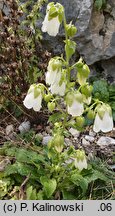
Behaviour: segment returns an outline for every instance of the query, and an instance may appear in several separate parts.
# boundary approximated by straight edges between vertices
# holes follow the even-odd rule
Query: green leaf
[[[86,176],[85,178],[87,181],[89,183],[98,179],[99,179],[106,182],[106,181],[109,179],[105,176],[106,175],[101,172],[97,170],[93,170],[93,172],[91,176]]]
[[[94,4],[97,10],[100,10],[102,8],[103,4],[103,0],[95,0],[95,4]]]
[[[76,197],[73,192],[73,191],[62,190],[63,200],[75,200],[76,198]]]
[[[76,185],[80,187],[81,187],[83,195],[84,194],[85,194],[88,188],[88,183],[86,179],[82,177],[83,176],[77,173],[75,175],[74,173],[71,177],[71,181]]]
[[[27,198],[26,196],[27,200],[36,200],[37,198],[37,194],[36,189],[33,188],[33,186],[29,186],[26,191],[26,194]]]
[[[48,120],[48,122],[52,122],[53,123],[57,122],[61,120],[63,116],[63,114],[58,112],[59,113],[55,113],[51,115],[50,116]]]
[[[92,92],[94,97],[104,102],[108,102],[109,100],[109,94],[108,85],[106,81],[102,80],[97,80],[99,81],[95,81],[93,84],[93,92]]]
[[[41,177],[40,179],[43,186],[43,189],[48,199],[49,198],[50,198],[56,189],[57,183],[55,179],[49,179],[45,177]]]

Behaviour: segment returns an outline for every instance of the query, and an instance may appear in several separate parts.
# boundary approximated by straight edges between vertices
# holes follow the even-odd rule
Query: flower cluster
[[[42,31],[47,33],[51,36],[56,36],[59,31],[60,23],[64,22],[65,33],[66,37],[65,44],[65,53],[66,59],[63,58],[63,54],[61,57],[57,57],[51,58],[48,64],[47,71],[45,75],[46,84],[48,85],[48,88],[42,84],[35,84],[31,85],[29,90],[23,102],[24,106],[25,106],[29,109],[33,108],[35,111],[39,111],[41,108],[42,98],[47,102],[48,110],[51,112],[53,112],[56,106],[57,100],[61,101],[59,96],[63,96],[63,100],[66,105],[66,109],[62,113],[62,122],[69,127],[73,127],[75,129],[82,129],[85,123],[85,117],[87,113],[88,118],[94,120],[93,130],[96,132],[100,131],[105,132],[111,131],[113,128],[113,121],[111,108],[108,104],[104,104],[102,101],[96,100],[98,101],[93,101],[92,94],[92,87],[87,81],[90,71],[88,66],[84,63],[81,57],[74,65],[70,66],[70,59],[75,52],[76,47],[76,43],[71,39],[76,33],[77,29],[71,22],[67,25],[64,13],[64,9],[62,5],[57,3],[52,2],[48,4],[45,18],[42,24]],[[80,165],[82,170],[82,165],[86,168],[86,159],[76,158],[76,167]],[[58,140],[58,147],[56,147],[60,153],[63,148],[62,141],[64,136],[60,136],[60,142],[58,139],[56,134],[55,136],[55,140]],[[74,69],[77,71],[76,80],[75,82],[71,82],[71,70]],[[70,116],[73,122],[72,124],[68,124]],[[76,89],[77,85],[80,88]],[[65,113],[70,115],[69,117]]]

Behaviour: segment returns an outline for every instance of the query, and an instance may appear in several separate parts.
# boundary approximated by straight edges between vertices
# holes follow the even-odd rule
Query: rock
[[[6,134],[7,136],[11,135],[14,131],[14,127],[11,123],[11,125],[7,125],[6,130],[5,128]]]
[[[46,136],[44,136],[42,142],[43,145],[47,145],[48,143],[52,138],[52,136],[48,135]]]
[[[73,145],[72,142],[72,140],[68,138],[65,138],[64,141],[66,142],[64,142],[66,146],[70,146]]]
[[[46,126],[46,128],[45,129],[48,134],[52,133],[51,132],[50,126]]]
[[[20,133],[24,133],[29,131],[30,129],[30,121],[25,121],[21,123],[18,128],[20,132]]]
[[[86,135],[85,137],[85,141],[86,140],[90,142],[94,142],[95,138],[92,136]]]
[[[94,71],[97,69],[98,72],[98,69],[97,67],[99,63],[99,69],[105,70],[105,73],[110,74],[115,77],[114,73],[113,68],[115,68],[115,1],[111,0],[107,2],[107,6],[105,9],[98,11],[94,6],[94,1],[92,0],[65,0],[58,0],[59,4],[60,3],[64,6],[67,20],[68,24],[71,20],[75,26],[76,26],[78,30],[76,35],[74,39],[77,43],[77,51],[84,59],[89,66],[93,66],[95,67]],[[64,35],[64,31],[62,27],[61,27],[58,35],[52,39],[47,33],[43,34],[43,44],[45,48],[51,50],[49,51],[53,51],[54,55],[56,55],[62,53],[63,51],[64,46],[63,41],[65,36]],[[113,66],[110,66],[109,61],[110,59],[110,62],[112,58],[113,60]],[[45,17],[45,15],[46,5],[45,7],[42,11]],[[38,21],[38,25],[41,29],[41,21]],[[107,59],[107,68],[104,64]],[[52,0],[47,1],[51,3]],[[53,1],[57,2],[56,0]]]
[[[102,138],[101,136],[97,142],[97,145],[102,146],[115,145],[115,139],[108,137],[102,136]]]
[[[69,131],[71,134],[72,135],[77,138],[78,137],[80,136],[80,131],[76,130],[78,129],[70,128]]]
[[[94,131],[90,130],[89,132],[89,136],[94,137],[96,136],[96,133]]]
[[[84,138],[82,138],[82,145],[87,146],[91,145],[89,144],[91,143]]]

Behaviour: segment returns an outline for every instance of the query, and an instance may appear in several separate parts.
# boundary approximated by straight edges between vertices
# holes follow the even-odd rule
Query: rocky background
[[[77,43],[77,51],[76,49],[77,56],[82,56],[83,58],[90,67],[91,71],[93,75],[97,75],[99,71],[101,73],[101,77],[107,78],[109,82],[114,82],[115,76],[115,0],[107,0],[107,4],[105,9],[98,11],[94,6],[94,0],[58,0],[58,2],[62,4],[65,8],[66,17],[68,22],[73,21],[73,23],[78,29],[76,37],[74,39]],[[64,33],[62,28],[59,34],[55,39],[47,35],[49,34],[43,34],[43,45],[55,54],[59,54],[63,51],[63,47]],[[41,11],[45,14],[46,7]],[[42,24],[38,22],[39,26]],[[51,0],[47,1],[51,3]],[[53,2],[57,2],[56,0]]]

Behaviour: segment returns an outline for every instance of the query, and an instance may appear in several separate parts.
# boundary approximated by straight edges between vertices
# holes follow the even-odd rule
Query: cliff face
[[[79,54],[83,57],[87,64],[91,66],[92,70],[92,71],[99,67],[99,70],[104,73],[108,79],[109,77],[112,82],[115,77],[115,1],[113,0],[108,0],[107,3],[106,7],[104,10],[98,11],[95,9],[93,0],[59,0],[57,1],[63,5],[64,5],[67,19],[67,22],[73,21],[78,30],[76,37],[74,39],[77,43],[77,50]],[[64,38],[63,29],[60,29],[60,31],[59,35],[55,38],[49,37],[48,35],[44,34],[44,45],[49,47],[49,49],[52,49],[55,54],[56,54],[62,51],[62,41]],[[56,1],[54,0],[54,2],[58,2]]]
[[[102,75],[109,79],[113,82],[115,78],[115,0],[108,0],[105,10],[97,11],[94,6],[94,0],[58,0],[58,2],[62,4],[65,8],[66,18],[67,16],[67,22],[73,21],[78,30],[75,38],[74,39],[77,43],[77,48],[76,53],[84,58],[86,62],[90,67],[93,74],[97,71],[100,71]],[[63,52],[63,45],[64,35],[63,28],[60,28],[60,31],[57,37],[51,37],[46,34],[43,34],[43,46],[47,49],[53,52],[55,55]],[[37,24],[40,29],[41,27],[42,20],[38,20]],[[9,9],[4,7],[4,13],[9,14]],[[44,18],[46,6],[40,11],[44,14],[43,16]],[[2,7],[3,0],[0,0],[0,7]],[[23,3],[27,0],[22,0]],[[57,2],[57,0],[52,1]],[[47,1],[51,2],[52,0]]]

